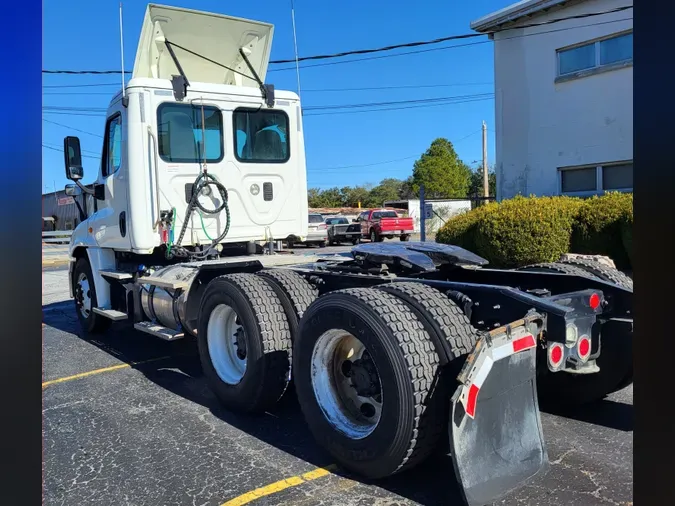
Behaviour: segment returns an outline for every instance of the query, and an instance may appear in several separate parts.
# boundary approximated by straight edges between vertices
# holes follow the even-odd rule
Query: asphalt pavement
[[[304,423],[293,394],[286,395],[275,411],[257,417],[234,414],[222,409],[204,382],[194,343],[189,339],[168,343],[138,332],[125,323],[94,339],[81,335],[67,288],[67,270],[63,267],[44,270],[43,313],[44,332],[43,391],[45,504],[74,505],[98,504],[161,505],[182,504],[239,506],[244,504],[267,505],[437,505],[460,504],[450,456],[439,456],[409,472],[375,483],[365,482],[331,466],[331,458],[315,444]],[[597,404],[575,412],[541,414],[551,465],[549,472],[494,504],[503,505],[632,505],[633,386]],[[324,248],[321,252],[341,251],[346,248]]]

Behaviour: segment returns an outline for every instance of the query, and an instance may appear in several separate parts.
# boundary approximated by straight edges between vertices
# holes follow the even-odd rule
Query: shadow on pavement
[[[227,411],[219,403],[208,387],[202,373],[195,342],[190,338],[170,343],[134,330],[131,325],[123,324],[103,335],[87,338],[82,335],[71,300],[43,306],[43,321],[47,326],[77,336],[84,341],[127,363],[140,362],[162,356],[169,356],[166,360],[134,365],[148,380],[173,393],[207,408],[214,416],[260,440],[320,468],[333,461],[314,441],[306,426],[295,396],[290,389],[272,412],[261,415],[244,415]],[[462,504],[461,492],[456,481],[451,456],[439,454],[432,457],[423,464],[407,472],[374,482],[361,479],[339,470],[335,474],[363,483],[376,486],[408,499],[427,506],[454,504]],[[546,411],[550,413],[621,430],[633,430],[632,406],[603,400],[591,409],[562,412]]]
[[[634,424],[634,405],[614,401],[609,399],[605,399],[598,402],[577,408],[546,406],[542,406],[542,411],[551,414],[616,430],[627,432],[632,432]]]
[[[131,325],[123,324],[104,334],[85,338],[80,330],[72,300],[43,306],[43,321],[46,326],[77,336],[85,342],[127,363],[141,362],[157,357],[169,355],[166,360],[131,365],[149,380],[172,393],[209,409],[214,416],[260,440],[315,466],[322,467],[332,463],[332,458],[315,443],[306,425],[294,394],[290,389],[272,412],[256,415],[237,414],[226,410],[221,406],[206,384],[197,353],[196,344],[189,338],[170,343],[134,330]],[[361,479],[337,469],[334,474],[365,484],[373,485],[421,504],[429,506],[453,504],[462,504],[461,493],[456,482],[451,458],[446,455],[435,455],[423,464],[405,473],[375,482]]]

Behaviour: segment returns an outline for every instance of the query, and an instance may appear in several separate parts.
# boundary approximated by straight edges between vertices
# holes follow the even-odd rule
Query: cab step
[[[104,270],[99,272],[102,277],[114,279],[119,280],[125,280],[132,279],[133,275],[131,273],[118,271],[106,271]]]
[[[145,321],[147,322],[139,322],[134,324],[134,329],[141,331],[168,341],[174,341],[185,337],[184,332],[173,330],[158,324]]]
[[[129,317],[126,313],[119,311],[111,309],[97,308],[93,308],[93,312],[102,316],[110,319],[114,321],[120,321],[125,320]]]

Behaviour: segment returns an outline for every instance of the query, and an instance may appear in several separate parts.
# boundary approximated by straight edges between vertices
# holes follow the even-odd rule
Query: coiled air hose
[[[204,171],[202,171],[193,184],[192,194],[188,204],[185,217],[176,243],[172,245],[172,239],[169,243],[166,256],[169,260],[175,257],[186,258],[193,260],[202,260],[211,255],[216,245],[220,243],[226,236],[229,231],[230,225],[230,212],[228,202],[228,193],[226,188],[213,176]],[[196,208],[208,215],[216,215],[220,213],[224,210],[226,215],[226,223],[222,233],[212,241],[210,245],[204,250],[198,253],[192,252],[181,246],[182,241],[186,232],[190,218]],[[206,186],[214,186],[218,191],[222,199],[222,203],[215,209],[208,209],[201,204],[198,198],[202,191]],[[172,229],[175,222],[175,207],[172,219]],[[202,228],[206,232],[202,222]]]

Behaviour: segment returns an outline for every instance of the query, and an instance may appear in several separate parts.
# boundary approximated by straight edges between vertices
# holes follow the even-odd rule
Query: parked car
[[[357,223],[350,223],[347,217],[341,216],[334,216],[326,218],[325,222],[327,226],[328,238],[328,243],[331,245],[338,245],[344,242],[350,242],[354,244],[358,244],[360,237],[360,225]]]
[[[301,243],[309,246],[313,244],[321,247],[325,247],[328,241],[327,226],[324,222],[324,219],[322,215],[318,213],[308,213],[308,234],[305,240],[301,241],[294,237],[289,237],[286,242],[289,248],[291,248],[296,244]]]
[[[384,238],[391,239],[394,237],[399,237],[401,241],[408,241],[411,235],[414,231],[414,223],[412,217],[400,217],[395,210],[379,209],[365,211],[354,221],[360,223],[361,238],[369,238],[371,242],[382,242]]]

